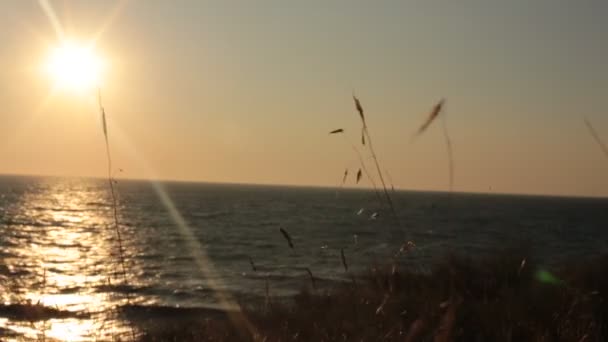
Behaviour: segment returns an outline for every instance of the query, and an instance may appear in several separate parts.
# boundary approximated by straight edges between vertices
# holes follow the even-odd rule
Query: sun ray
[[[144,172],[158,198],[180,234],[185,240],[187,249],[197,267],[201,273],[208,282],[211,289],[215,290],[214,294],[221,308],[225,309],[229,313],[228,318],[237,329],[239,329],[239,333],[252,333],[254,329],[251,322],[244,316],[238,313],[240,307],[238,303],[231,293],[225,290],[225,286],[212,262],[208,256],[205,248],[179,210],[170,195],[165,188],[162,182],[158,181],[158,176],[145,156],[140,152],[129,138],[119,126],[110,122],[108,130],[114,131],[113,135],[117,141],[117,145],[121,146],[123,153],[129,154],[129,159],[135,162]]]
[[[48,0],[38,0],[41,8],[49,20],[59,40],[65,40],[65,34],[62,26],[56,15],[54,10],[52,6]]]
[[[124,8],[128,0],[122,0],[117,2],[110,12],[110,13],[105,19],[99,28],[93,36],[91,41],[95,44],[112,24],[120,14]]]

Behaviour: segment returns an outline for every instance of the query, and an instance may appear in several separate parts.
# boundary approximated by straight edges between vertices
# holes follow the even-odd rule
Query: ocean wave
[[[195,218],[212,219],[221,217],[226,216],[231,214],[231,212],[227,211],[217,211],[213,212],[196,212],[190,213],[190,217],[191,216]]]
[[[74,312],[45,306],[38,304],[0,304],[0,317],[4,317],[12,320],[34,322],[43,320],[73,318],[80,318],[80,319],[89,317],[88,313],[82,312]]]
[[[99,293],[106,293],[137,294],[147,293],[152,294],[154,288],[153,286],[141,285],[143,286],[124,284],[100,284],[95,286],[94,287],[95,291]]]
[[[75,208],[55,207],[46,207],[36,206],[31,208],[32,210],[36,211],[40,211],[44,212],[48,211],[55,212],[86,212],[91,210],[92,209]]]
[[[160,305],[125,305],[120,308],[120,312],[131,321],[148,321],[156,319],[171,320],[202,317],[213,318],[225,318],[229,311],[210,307],[183,307]]]
[[[2,264],[0,264],[0,274],[1,276],[14,277],[19,277],[26,276],[32,274],[32,272],[26,269],[21,268],[14,270],[10,267],[6,265]]]

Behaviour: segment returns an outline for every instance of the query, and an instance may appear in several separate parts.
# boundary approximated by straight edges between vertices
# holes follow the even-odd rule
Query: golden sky
[[[587,117],[608,142],[608,116],[603,101],[608,89],[608,46],[605,42],[607,5],[601,1],[459,1],[300,1],[48,1],[56,16],[55,27],[38,1],[0,1],[0,104],[0,173],[84,176],[105,176],[106,161],[95,89],[77,93],[57,90],[41,69],[51,50],[59,44],[58,25],[66,38],[82,42],[95,42],[95,49],[107,64],[102,76],[101,89],[107,114],[114,165],[125,170],[123,177],[228,182],[337,186],[347,165],[356,172],[356,157],[343,137],[326,134],[334,128],[345,128],[348,139],[358,142],[360,125],[351,97],[354,91],[361,100],[380,161],[399,189],[448,190],[447,156],[440,125],[433,125],[413,143],[410,139],[438,99],[446,97],[446,118],[454,148],[455,190],[604,196],[608,194],[608,162],[587,131],[582,118]]]

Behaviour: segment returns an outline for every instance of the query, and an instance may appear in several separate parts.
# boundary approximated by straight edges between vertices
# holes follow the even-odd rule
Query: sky
[[[156,1],[48,1],[57,18],[55,27],[38,1],[0,1],[0,173],[104,177],[107,170],[103,138],[95,90],[77,93],[57,91],[42,69],[51,49],[59,44],[58,27],[68,39],[95,43],[95,50],[107,64],[99,84],[106,111],[113,163],[125,178],[332,186],[339,186],[345,167],[355,172],[359,163],[349,144],[359,142],[360,123],[352,101],[353,91],[361,100],[381,167],[389,171],[395,187],[407,190],[448,190],[448,161],[439,120],[414,141],[411,137],[440,98],[447,99],[444,113],[453,146],[455,172],[454,191],[593,196],[608,196],[608,162],[582,122],[586,116],[601,136],[608,142],[608,114],[603,101],[608,92],[608,20],[608,2],[603,0],[419,1]],[[330,129],[345,128],[344,136],[327,135]],[[367,181],[356,186],[351,178],[347,186],[367,187]]]

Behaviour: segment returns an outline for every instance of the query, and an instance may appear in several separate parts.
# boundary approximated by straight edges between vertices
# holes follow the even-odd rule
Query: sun
[[[65,42],[60,45],[52,49],[46,62],[46,71],[56,87],[65,90],[80,92],[90,90],[99,86],[100,79],[103,66],[103,62],[92,46],[70,42]]]

